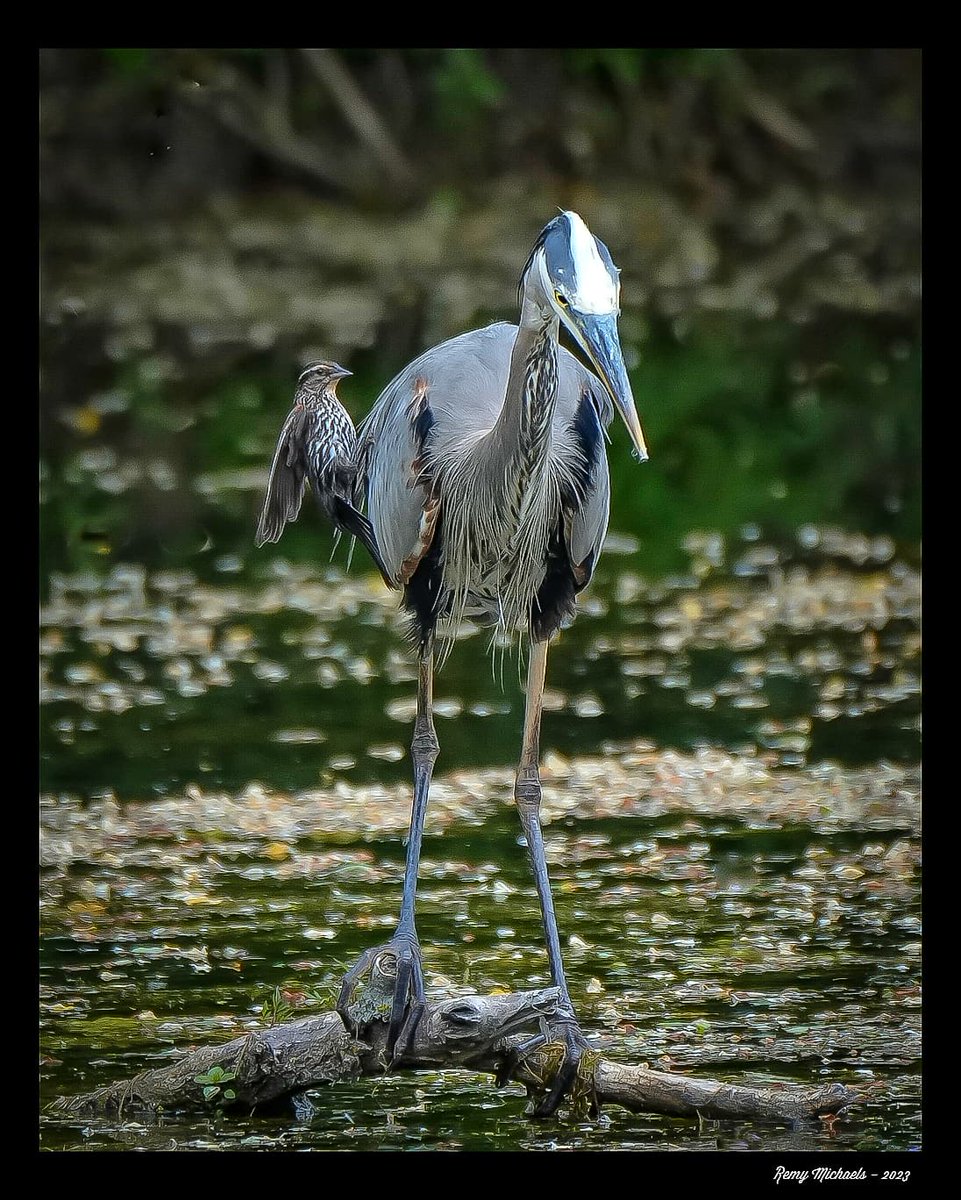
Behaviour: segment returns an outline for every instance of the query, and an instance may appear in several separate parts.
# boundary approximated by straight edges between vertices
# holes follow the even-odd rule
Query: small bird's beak
[[[565,315],[569,316],[569,326],[605,385],[628,430],[638,461],[646,461],[649,456],[638,416],[619,341],[616,314],[586,314],[570,308]]]
[[[353,372],[339,365],[335,365],[334,369],[331,370],[330,375],[332,379],[337,380],[351,376]]]

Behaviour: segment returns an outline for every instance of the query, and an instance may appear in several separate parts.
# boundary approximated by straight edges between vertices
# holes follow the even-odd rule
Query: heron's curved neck
[[[493,434],[499,442],[505,458],[514,459],[522,476],[529,476],[546,457],[550,446],[552,424],[557,393],[557,352],[558,324],[556,316],[544,312],[525,296],[518,329],[513,347],[504,404]]]

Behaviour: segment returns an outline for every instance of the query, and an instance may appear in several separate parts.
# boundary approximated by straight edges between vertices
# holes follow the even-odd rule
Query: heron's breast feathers
[[[480,614],[506,629],[527,629],[537,612],[546,578],[566,569],[576,592],[588,581],[597,555],[584,523],[606,525],[606,499],[598,508],[605,520],[594,522],[591,512],[595,497],[608,486],[597,465],[604,459],[601,414],[581,374],[575,383],[567,364],[560,388],[555,355],[535,356],[525,373],[528,394],[518,435],[506,440],[475,412],[452,403],[426,363],[414,364],[409,374],[394,381],[362,425],[355,453],[359,488],[365,490],[374,531],[394,579],[406,588],[421,569],[431,571],[438,619]],[[556,408],[537,401],[559,391],[566,397]],[[578,556],[564,552],[577,542]]]

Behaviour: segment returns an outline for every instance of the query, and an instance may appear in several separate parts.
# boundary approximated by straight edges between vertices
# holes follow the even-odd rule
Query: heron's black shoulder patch
[[[415,448],[415,454],[411,465],[412,473],[411,487],[417,481],[421,481],[429,463],[429,455],[431,439],[436,420],[430,405],[428,396],[429,386],[425,378],[419,376],[415,382],[413,395],[407,409],[408,418],[410,422]]]
[[[530,614],[530,632],[534,642],[546,641],[573,619],[576,609],[576,595],[582,588],[575,579],[561,525],[557,526],[551,538],[545,562],[546,569],[544,578],[538,591]]]
[[[443,517],[439,515],[431,544],[404,588],[403,603],[411,618],[409,633],[416,646],[422,648],[428,641],[439,619],[445,615],[441,601],[441,589],[443,574]]]
[[[577,446],[581,453],[581,460],[575,472],[575,484],[576,494],[570,497],[571,502],[580,503],[595,481],[597,468],[601,456],[604,452],[601,419],[597,399],[589,388],[584,392],[575,412],[571,427]]]
[[[421,450],[427,445],[432,431],[436,423],[436,419],[429,404],[424,401],[413,421],[412,426],[414,437]]]

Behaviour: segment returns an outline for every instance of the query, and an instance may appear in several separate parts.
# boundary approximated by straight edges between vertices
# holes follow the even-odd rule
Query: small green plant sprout
[[[297,1009],[319,1007],[325,1009],[332,1008],[340,986],[303,987],[298,982],[281,987],[276,986],[265,994],[260,1002],[260,1014],[263,1021],[268,1027],[285,1023],[297,1015]]]
[[[204,1098],[208,1103],[220,1102],[234,1100],[236,1096],[235,1090],[223,1086],[236,1078],[236,1074],[217,1065],[209,1069],[207,1073],[194,1077],[194,1082],[202,1086]]]
[[[286,1022],[293,1016],[294,1010],[284,997],[281,987],[276,986],[266,996],[261,1003],[261,1017],[266,1025],[272,1026]]]

